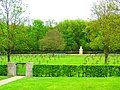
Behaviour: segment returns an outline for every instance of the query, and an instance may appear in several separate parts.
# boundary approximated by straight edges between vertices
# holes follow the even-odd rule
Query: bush
[[[73,65],[34,65],[33,68],[33,76],[40,77],[105,77],[116,76],[120,76],[120,66],[104,65],[79,65],[81,66]]]
[[[7,65],[0,65],[0,76],[6,76],[7,74]]]

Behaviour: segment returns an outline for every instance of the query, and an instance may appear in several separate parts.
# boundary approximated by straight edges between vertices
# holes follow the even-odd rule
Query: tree
[[[65,45],[64,40],[62,37],[62,34],[57,30],[49,30],[51,31],[47,32],[45,37],[41,40],[40,41],[41,45],[40,43],[40,48],[43,50],[48,50],[53,51],[53,56],[54,54],[54,52],[57,50],[64,50]]]
[[[25,18],[21,17],[24,15],[21,15],[25,12],[24,9],[25,6],[22,2],[24,1],[20,0],[1,0],[0,3],[0,18],[2,19],[2,23],[5,23],[4,30],[2,30],[3,32],[2,34],[4,35],[7,42],[7,44],[5,45],[2,44],[2,46],[8,47],[5,49],[7,49],[8,61],[9,63],[10,61],[10,55],[11,51],[14,47],[14,41],[16,40],[14,40],[17,35],[15,34],[19,33],[20,29],[20,28],[17,27],[24,22]]]
[[[43,27],[43,22],[40,20],[34,20],[33,25],[33,34],[35,34],[31,37],[34,37],[35,41],[35,43],[34,47],[36,47],[37,52],[39,49],[39,39],[42,39],[44,34],[42,33],[44,32]]]
[[[91,24],[92,29],[88,31],[90,35],[91,44],[95,46],[99,46],[97,47],[102,48],[104,49],[105,61],[105,65],[107,62],[110,49],[111,50],[115,50],[119,48],[120,44],[120,22],[119,24],[120,20],[120,16],[119,13],[120,15],[119,9],[120,11],[120,4],[119,0],[98,0],[98,2],[94,3],[93,6],[92,10],[94,17],[95,15],[95,20],[92,20],[90,24]]]
[[[48,19],[50,20],[45,21],[45,25],[51,27],[52,30],[52,26],[53,27],[57,25],[57,22],[54,20]]]
[[[7,46],[4,45],[8,44],[6,42],[6,35],[5,37],[4,32],[5,26],[4,28],[5,24],[6,23],[2,23],[2,19],[0,19],[0,53],[6,50],[3,49]]]
[[[86,41],[86,37],[84,31],[85,27],[86,29],[86,24],[87,22],[83,20],[78,20],[80,19],[76,20],[64,20],[64,21],[59,23],[56,28],[58,28],[58,30],[62,33],[66,43],[65,50],[78,50],[81,45],[85,48],[86,48],[86,43],[85,45]]]
[[[29,39],[29,45],[32,50],[37,51],[39,50],[39,43],[40,45],[39,41],[40,39],[44,39],[43,38],[46,34],[51,28],[50,26],[46,26],[43,21],[39,20],[34,20],[32,24],[31,29],[30,28],[28,33]]]
[[[17,26],[17,27],[19,31],[18,34],[17,32],[14,38],[14,48],[11,50],[15,51],[19,51],[30,50],[31,48],[30,49],[29,44],[30,38],[29,40],[28,34],[30,27],[28,26],[22,25],[21,25]]]

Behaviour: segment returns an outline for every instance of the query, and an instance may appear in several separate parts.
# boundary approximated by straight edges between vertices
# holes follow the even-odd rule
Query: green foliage
[[[118,9],[120,8],[120,4],[118,0],[98,0],[94,5],[93,3],[93,7],[92,9],[94,10],[92,10],[94,17],[95,15],[95,20],[92,20],[90,24],[90,28],[88,29],[87,27],[91,43],[91,46],[95,46],[95,48],[102,48],[103,51],[104,49],[105,59],[105,63],[107,63],[108,55],[111,50],[113,51],[115,50],[119,50],[120,48],[120,22],[119,24],[120,20],[120,16],[119,11]]]
[[[1,27],[2,32],[0,36],[2,35],[3,36],[2,38],[5,38],[2,41],[2,43],[1,45],[0,43],[0,49],[2,46],[2,48],[7,50],[8,58],[8,63],[10,60],[10,54],[12,49],[13,51],[18,44],[16,43],[16,39],[19,40],[20,33],[22,37],[23,34],[23,39],[24,37],[26,35],[21,33],[25,33],[20,29],[24,29],[19,26],[23,25],[24,22],[25,24],[26,18],[23,14],[25,11],[26,10],[22,10],[26,8],[24,4],[23,5],[23,0],[2,0],[0,4],[1,8],[0,6],[0,17],[2,21],[1,23],[0,21],[0,23],[4,24]],[[5,43],[3,43],[3,42],[7,42]],[[1,38],[0,39],[1,41]]]
[[[81,45],[82,45],[85,50],[88,46],[86,46],[87,40],[86,41],[86,36],[84,32],[84,31],[86,27],[87,22],[83,20],[78,20],[80,19],[76,20],[65,20],[62,22],[60,22],[57,26],[58,30],[62,33],[66,43],[65,50],[78,50]]]
[[[16,66],[16,75],[25,75],[26,73],[26,63],[17,63]]]
[[[34,40],[32,41],[33,42],[32,44],[34,45],[35,48],[35,50],[39,50],[39,40],[42,39],[45,33],[45,30],[43,30],[43,27],[45,27],[43,26],[43,22],[41,20],[34,20],[34,22],[33,22],[33,27],[32,28],[33,28],[33,31],[31,32],[32,35],[31,35],[31,39]],[[34,42],[33,41],[34,41]]]
[[[7,74],[7,65],[0,65],[0,76],[6,76]]]
[[[39,46],[41,45],[38,45],[42,43],[39,43],[39,40],[43,39],[43,38],[46,34],[52,27],[48,26],[45,26],[43,21],[39,20],[34,20],[31,27],[30,26],[30,30],[26,33],[28,36],[28,40],[29,38],[28,43],[29,41],[28,45],[30,49],[31,50],[38,51],[39,50]]]
[[[89,41],[89,46],[90,46],[92,50],[103,50],[104,48],[103,43],[102,45],[103,41],[102,40],[103,36],[101,35],[101,31],[97,30],[95,26],[98,25],[94,23],[97,21],[91,21],[87,23],[87,28],[86,26],[85,33],[87,34],[87,38]]]
[[[29,28],[29,27],[22,24],[22,25],[17,26],[16,29],[17,32],[14,32],[15,33],[14,36],[13,41],[14,39],[13,48],[11,50],[15,51],[14,50],[18,51],[16,50],[21,51],[30,49],[29,46],[29,38],[27,32],[28,34]],[[17,31],[17,30],[18,30],[19,31]]]
[[[40,49],[45,50],[50,50],[54,51],[59,50],[64,50],[65,42],[64,44],[64,39],[62,38],[62,34],[57,30],[50,30],[50,31],[46,33],[46,35],[40,42]]]
[[[33,68],[33,76],[40,77],[62,77],[60,76],[65,77],[105,77],[116,76],[120,76],[120,66],[106,65],[79,65],[81,66],[73,65],[34,65]]]
[[[0,17],[0,51],[4,51],[4,50],[6,47],[7,42],[6,37],[6,35],[4,35],[4,32],[6,32],[5,27],[6,26],[4,22],[3,24],[3,21]]]

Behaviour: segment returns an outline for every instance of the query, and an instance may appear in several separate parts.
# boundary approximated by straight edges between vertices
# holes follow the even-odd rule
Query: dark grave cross
[[[110,64],[110,60],[111,60],[109,56],[107,59],[107,64]]]
[[[45,60],[45,57],[44,59],[45,56],[42,56],[42,59]]]
[[[61,59],[62,58],[62,54],[60,54]]]
[[[25,58],[22,58],[22,63],[24,59]]]
[[[116,55],[114,53],[113,60],[114,60],[113,64],[116,64],[116,58],[115,57]]]
[[[19,54],[19,59],[20,61],[21,57]]]
[[[60,59],[59,53],[57,56],[58,56],[58,59]]]
[[[24,64],[22,62],[22,68],[24,68]]]
[[[116,64],[115,59],[113,63],[114,64]]]
[[[93,55],[90,54],[90,58],[93,60],[94,60]]]
[[[92,64],[94,64],[94,59],[92,59]]]
[[[46,61],[48,65],[48,60],[46,60]]]
[[[85,60],[89,57],[87,56],[83,59]]]
[[[99,62],[99,60],[97,60],[96,63],[97,65]]]
[[[118,55],[116,57],[117,63],[118,65],[119,61]]]
[[[110,61],[108,57],[108,61],[107,64],[110,64]]]
[[[39,59],[39,63],[40,65],[40,61]]]
[[[37,59],[36,62],[33,63],[39,63],[39,61]]]
[[[38,56],[34,55],[35,58]]]
[[[84,63],[82,64],[87,64],[87,61],[88,57],[87,55],[84,59]]]
[[[43,61],[44,59],[43,54],[41,57]]]
[[[54,55],[54,60],[56,60],[56,55]]]
[[[102,57],[101,53],[99,56],[99,61],[101,61]]]
[[[38,59],[38,57],[35,58],[37,61]],[[34,59],[33,57],[32,61],[34,61]]]
[[[42,57],[42,54],[40,54],[40,57]]]
[[[49,59],[50,61],[51,59],[51,55],[48,55]]]
[[[87,60],[85,60],[83,64],[87,64]]]
[[[92,64],[94,64],[94,59],[93,55],[90,54],[90,58],[92,59]]]
[[[38,58],[36,58],[36,62],[38,62]]]
[[[28,58],[26,54],[25,58],[27,59]]]
[[[96,52],[95,55],[96,56],[97,56]]]
[[[2,60],[3,60],[2,56],[1,59]]]

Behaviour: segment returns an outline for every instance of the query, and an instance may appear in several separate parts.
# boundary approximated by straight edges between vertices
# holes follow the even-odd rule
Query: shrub
[[[105,77],[116,76],[120,76],[120,66],[104,65],[79,65],[81,66],[73,65],[34,65],[33,68],[33,76],[42,77]]]
[[[6,76],[7,74],[7,65],[0,65],[0,76]]]

